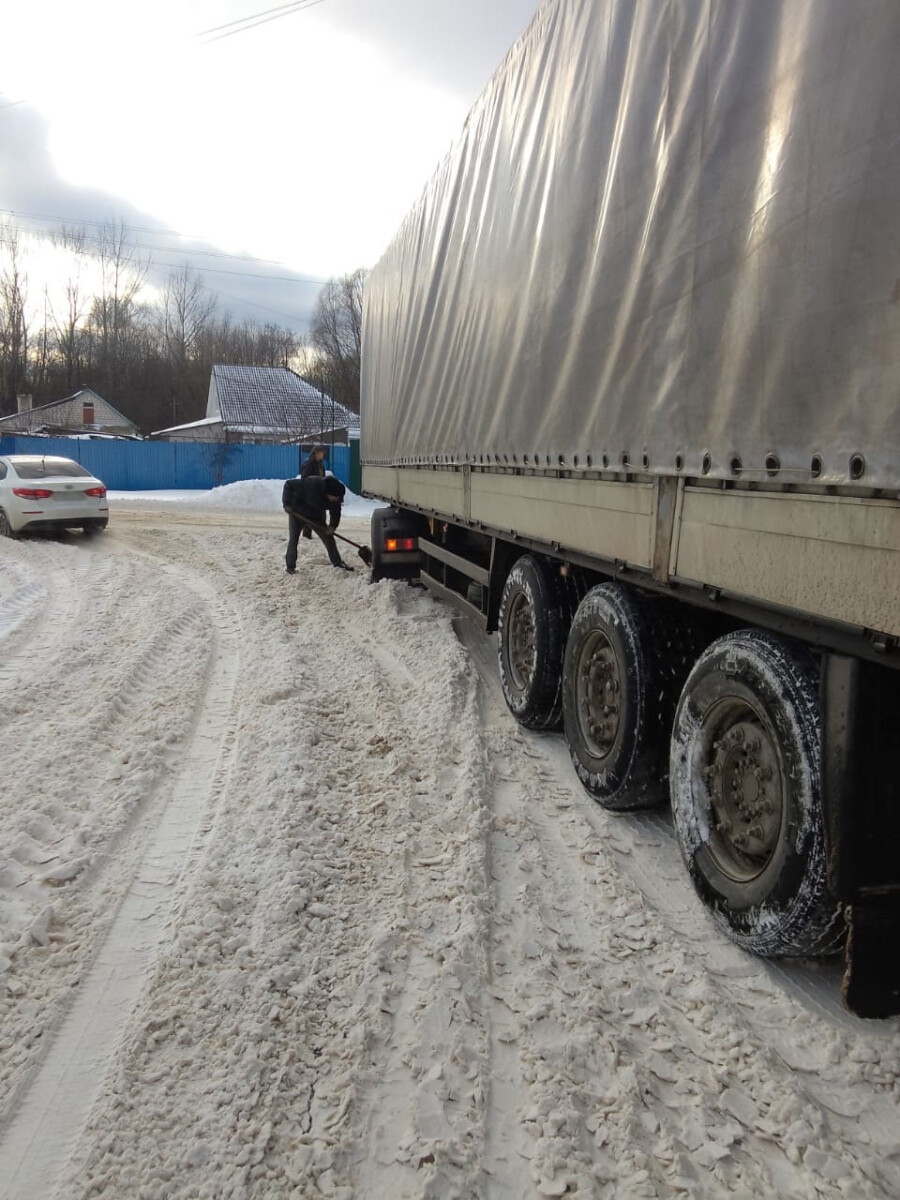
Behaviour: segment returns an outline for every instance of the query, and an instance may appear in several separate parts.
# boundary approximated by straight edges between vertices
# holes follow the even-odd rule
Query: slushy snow
[[[302,542],[297,576],[285,576],[281,481],[260,481],[189,496],[112,496],[110,528],[103,537],[0,541],[0,1198],[379,1197],[459,1198],[740,1196],[873,1197],[900,1195],[899,1023],[863,1023],[840,1010],[836,964],[766,964],[739,951],[709,921],[686,880],[667,813],[608,815],[579,788],[560,736],[523,731],[506,710],[497,684],[494,641],[462,624],[426,591],[331,570],[320,541]],[[343,530],[365,542],[369,502],[351,502]]]

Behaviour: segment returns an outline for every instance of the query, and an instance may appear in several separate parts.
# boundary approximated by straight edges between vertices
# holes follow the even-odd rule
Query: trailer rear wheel
[[[501,599],[498,624],[498,656],[501,685],[508,707],[519,722],[531,729],[559,728],[561,714],[561,685],[562,663],[572,606],[570,602],[568,582],[549,564],[531,556],[524,556],[515,563],[506,580]]]
[[[717,921],[740,946],[763,957],[825,953],[841,944],[843,933],[841,914],[828,892],[820,788],[821,729],[817,664],[805,648],[764,632],[744,629],[716,640],[697,662],[684,687],[672,734],[670,772],[673,814],[681,852],[697,892]]]
[[[650,807],[662,802],[666,793],[666,754],[674,699],[671,695],[669,663],[654,649],[656,642],[651,624],[652,602],[645,603],[627,587],[606,582],[591,589],[580,603],[568,635],[563,674],[563,709],[565,733],[576,772],[585,788],[608,810],[627,811]]]

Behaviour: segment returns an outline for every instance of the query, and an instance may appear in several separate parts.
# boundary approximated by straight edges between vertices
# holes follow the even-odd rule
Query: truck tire
[[[698,660],[686,683],[676,714],[671,744],[670,774],[673,815],[681,852],[695,888],[719,925],[744,949],[765,957],[822,954],[838,948],[843,940],[843,918],[828,890],[820,786],[821,726],[817,662],[804,647],[768,633],[742,629],[716,640]]]
[[[671,632],[677,622],[671,609],[666,607],[666,647],[671,642],[674,649],[664,654],[653,629],[654,601],[647,601],[622,585],[604,582],[588,591],[578,607],[568,637],[563,670],[563,708],[564,728],[573,764],[584,787],[603,807],[615,811],[630,811],[657,806],[667,795],[667,755],[670,730],[677,694],[671,683],[678,676],[674,665],[683,659],[679,649],[681,638]],[[685,665],[678,684],[688,672]]]
[[[532,729],[559,728],[561,716],[561,682],[563,657],[572,610],[569,583],[549,564],[531,556],[524,556],[515,563],[506,579],[501,599],[498,622],[498,662],[502,689],[509,709],[521,724]]]

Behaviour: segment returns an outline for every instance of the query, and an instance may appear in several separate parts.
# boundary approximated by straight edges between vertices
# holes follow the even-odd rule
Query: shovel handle
[[[333,537],[359,549],[361,549],[360,545],[348,538],[333,531],[326,526],[321,526],[293,509],[288,509],[297,519],[322,536],[329,537]]]

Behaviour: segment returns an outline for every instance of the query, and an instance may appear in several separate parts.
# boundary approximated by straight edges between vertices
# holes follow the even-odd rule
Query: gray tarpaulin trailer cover
[[[590,795],[613,812],[670,800],[682,858],[702,903],[741,947],[770,957],[829,953],[846,938],[845,1002],[858,1014],[877,1017],[900,1012],[900,796],[891,747],[900,698],[900,0],[545,0],[470,114],[466,127],[367,282],[362,371],[363,489],[391,503],[372,514],[373,577],[415,578],[496,638],[501,686],[512,715],[528,729],[562,728],[576,774]],[[415,552],[396,558],[390,540],[407,539]]]
[[[857,475],[865,487],[897,489],[900,473],[900,2],[891,0],[546,0],[472,111],[464,130],[369,280],[366,294],[362,402],[362,458],[371,465],[464,462],[602,464],[636,463],[652,473],[684,473],[764,479],[777,459],[780,482],[809,481],[814,460],[819,483],[844,484]]]

